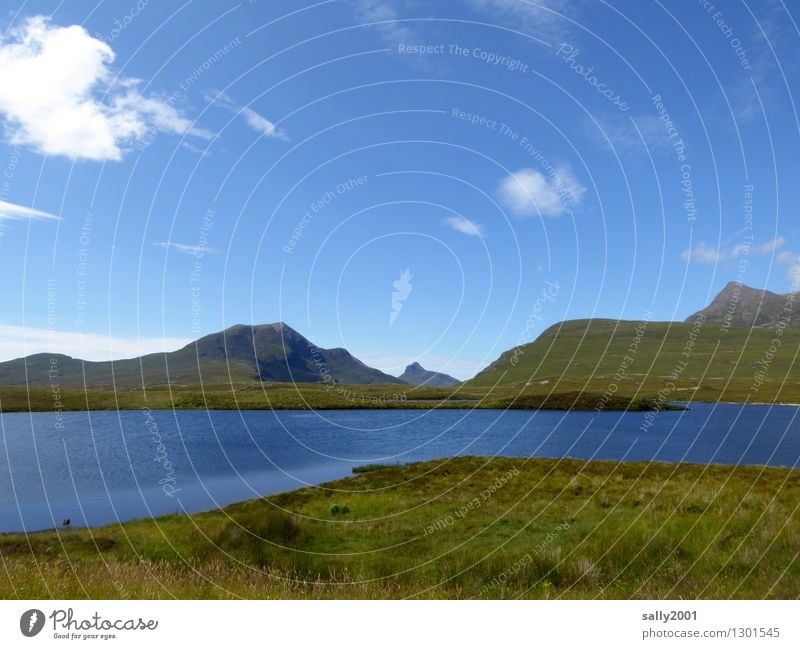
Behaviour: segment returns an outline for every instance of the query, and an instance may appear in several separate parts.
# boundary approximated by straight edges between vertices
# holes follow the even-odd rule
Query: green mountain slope
[[[145,355],[139,358],[109,362],[87,362],[61,355],[39,354],[0,364],[0,385],[24,385],[44,387],[56,384],[62,387],[84,387],[96,389],[129,389],[170,384],[177,386],[215,383],[269,381],[308,383],[317,382],[356,384],[397,384],[403,381],[367,366],[344,349],[326,349],[318,348],[290,327],[282,323],[267,325],[250,326],[238,325],[200,339],[175,352]]]
[[[736,400],[800,402],[800,364],[797,359],[800,348],[800,330],[772,328],[727,328],[701,319],[693,323],[636,322],[594,319],[569,321],[550,327],[534,342],[508,351],[464,386],[470,388],[503,385],[539,392],[561,392],[577,390],[601,394],[610,391],[617,395],[663,396],[666,401],[727,399]]]

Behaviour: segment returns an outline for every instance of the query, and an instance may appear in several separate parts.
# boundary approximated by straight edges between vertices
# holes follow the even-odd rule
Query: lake
[[[259,411],[131,411],[52,414],[48,413],[0,414],[0,532],[41,530],[60,526],[63,518],[70,518],[73,526],[98,525],[182,511],[202,511],[271,493],[290,490],[350,475],[353,467],[371,463],[397,464],[458,455],[483,455],[707,463],[796,467],[800,462],[800,431],[797,407],[721,404],[693,404],[690,410],[659,412],[647,427],[646,413],[472,410]]]

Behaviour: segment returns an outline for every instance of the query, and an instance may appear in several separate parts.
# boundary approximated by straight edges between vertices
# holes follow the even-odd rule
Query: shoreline
[[[639,460],[625,461],[605,459],[587,459],[571,456],[554,457],[546,456],[525,457],[521,456],[448,456],[396,465],[363,465],[352,467],[351,473],[342,477],[298,487],[294,489],[262,493],[255,497],[229,502],[218,507],[171,513],[166,513],[148,517],[133,518],[95,525],[79,525],[64,527],[52,527],[33,530],[0,531],[0,538],[15,536],[25,536],[49,534],[67,534],[73,531],[88,530],[93,531],[184,516],[200,516],[260,502],[265,499],[289,498],[308,490],[326,489],[344,482],[355,481],[366,474],[376,472],[414,470],[421,466],[433,463],[449,463],[464,460],[480,461],[487,465],[493,462],[514,462],[531,463],[544,462],[567,463],[579,463],[587,467],[613,466],[617,468],[638,467],[671,468],[674,473],[684,469],[722,470],[727,468],[732,473],[743,470],[796,472],[800,478],[800,467],[780,465],[708,463],[680,461],[676,462],[661,460]]]
[[[376,470],[311,487],[191,515],[172,515],[101,527],[0,535],[0,557],[6,567],[6,578],[0,581],[0,598],[11,599],[22,593],[29,599],[211,599],[231,597],[290,599],[404,599],[422,594],[429,599],[594,598],[599,591],[608,599],[715,599],[764,597],[784,599],[796,596],[800,569],[796,557],[800,518],[795,514],[800,492],[797,469],[637,462],[591,461],[464,456]],[[740,529],[757,529],[766,508],[784,525],[773,534],[767,552],[760,534],[738,535]],[[752,556],[759,558],[757,575],[744,582],[741,575],[752,567]],[[741,567],[731,572],[718,571],[733,555]],[[485,560],[502,546],[502,561]],[[440,560],[456,547],[459,555],[451,560]],[[652,580],[654,565],[666,567]],[[654,529],[653,520],[669,522]],[[509,565],[525,568],[509,572]]]

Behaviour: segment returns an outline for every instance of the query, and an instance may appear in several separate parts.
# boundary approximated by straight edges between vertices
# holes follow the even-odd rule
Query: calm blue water
[[[46,413],[0,415],[0,531],[35,530],[59,526],[65,517],[74,525],[97,525],[180,511],[206,510],[269,493],[289,490],[349,475],[353,466],[374,462],[400,463],[458,455],[570,457],[589,459],[684,461],[702,463],[800,466],[800,425],[798,408],[695,403],[689,411],[659,413],[650,429],[642,432],[645,413],[461,410],[307,411],[153,411],[66,413],[61,428],[54,415]]]

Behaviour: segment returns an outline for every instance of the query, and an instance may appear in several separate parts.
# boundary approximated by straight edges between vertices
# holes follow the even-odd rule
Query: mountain
[[[446,374],[427,370],[418,363],[414,362],[406,367],[404,373],[400,375],[399,379],[404,382],[413,385],[432,387],[449,387],[460,383],[459,380]]]
[[[800,379],[800,363],[793,363],[794,352],[800,347],[800,316],[792,317],[794,312],[800,313],[800,293],[781,295],[731,281],[714,299],[710,305],[681,322],[642,322],[599,319],[565,321],[549,327],[535,341],[506,351],[494,362],[464,385],[468,387],[487,387],[496,384],[538,386],[541,390],[564,389],[605,388],[612,382],[618,387],[648,380],[655,385],[674,375],[678,367],[679,380],[694,384],[732,381],[728,387],[749,391],[757,399],[760,385],[760,369],[768,369],[766,380],[788,381],[781,389],[796,389]],[[775,353],[772,342],[781,323],[786,323],[780,347]],[[637,331],[641,331],[641,342],[636,345],[636,353],[631,357],[632,341],[638,338]],[[609,381],[620,374],[624,375],[622,380]]]
[[[730,282],[714,299],[709,306],[689,317],[685,322],[693,322],[700,316],[705,316],[707,322],[725,327],[764,328],[774,327],[784,318],[787,327],[800,328],[800,318],[796,314],[800,308],[800,294],[778,294],[765,290],[754,289],[738,282]]]
[[[0,363],[0,385],[16,385],[130,389],[167,384],[182,385],[261,381],[294,382],[302,383],[321,382],[352,384],[392,384],[403,383],[399,379],[369,367],[342,348],[326,349],[319,348],[283,322],[266,325],[237,325],[220,332],[206,336],[174,352],[151,354],[136,358],[110,362],[91,362],[55,354],[39,354],[16,360]]]
[[[800,364],[794,359],[800,344],[800,329],[787,329],[780,335],[781,345],[775,345],[776,329],[731,327],[724,329],[715,323],[646,322],[594,319],[562,322],[547,329],[535,341],[507,351],[474,378],[464,383],[465,389],[498,385],[549,393],[580,392],[621,396],[658,395],[666,401],[696,400],[769,401],[777,398],[788,403],[800,403]]]

